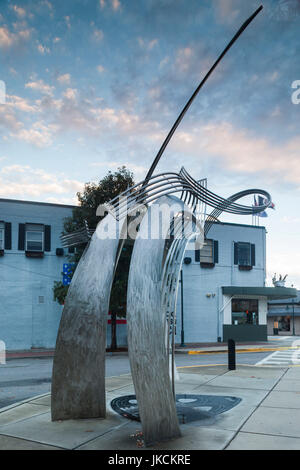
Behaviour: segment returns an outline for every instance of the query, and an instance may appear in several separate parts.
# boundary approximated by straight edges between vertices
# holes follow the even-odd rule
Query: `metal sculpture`
[[[139,229],[136,233],[129,274],[127,311],[128,325],[128,345],[131,368],[145,441],[147,445],[155,441],[179,436],[180,432],[175,403],[174,372],[174,327],[170,341],[170,327],[175,321],[178,282],[185,249],[189,241],[195,241],[198,249],[202,246],[204,238],[212,224],[216,221],[222,212],[241,215],[251,215],[261,212],[271,205],[271,197],[266,191],[255,189],[240,192],[227,199],[221,197],[208,190],[203,180],[197,181],[183,168],[177,173],[165,173],[152,175],[167,145],[187,110],[209,76],[233,44],[260,11],[261,6],[241,27],[197,88],[177,119],[154,160],[145,179],[120,195],[103,208],[109,212],[93,231],[87,225],[80,231],[62,237],[63,247],[89,242],[77,267],[68,292],[59,329],[53,366],[52,387],[52,420],[82,418],[105,417],[105,366],[106,326],[111,288],[123,241],[123,234],[128,220],[139,222]],[[249,206],[236,203],[239,199],[250,194],[262,194],[266,203],[262,206]],[[172,216],[165,225],[154,221],[156,210],[164,207],[174,210]],[[200,204],[212,207],[213,211],[201,225],[197,209]],[[118,221],[118,230],[109,237],[102,237],[101,230],[114,221]],[[153,239],[149,234],[154,228],[161,232],[158,238]],[[173,353],[171,357],[172,381],[169,375],[170,349]]]

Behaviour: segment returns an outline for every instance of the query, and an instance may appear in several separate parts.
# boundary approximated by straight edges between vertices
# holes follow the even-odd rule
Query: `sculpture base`
[[[241,402],[241,398],[229,396],[201,395],[186,394],[176,394],[176,409],[179,423],[184,424],[195,421],[212,418],[213,417],[229,410],[237,405]],[[125,396],[119,397],[111,401],[111,406],[114,411],[126,418],[138,421],[140,421],[138,405],[135,395],[129,395]]]

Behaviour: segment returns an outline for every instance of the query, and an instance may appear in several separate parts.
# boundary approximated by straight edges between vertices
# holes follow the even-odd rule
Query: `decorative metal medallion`
[[[229,396],[197,395],[187,394],[176,394],[176,406],[178,419],[180,424],[211,418],[215,416],[230,410],[241,402],[241,398]],[[140,421],[138,405],[135,395],[128,395],[113,399],[111,402],[111,406],[114,411],[126,418],[138,421]]]

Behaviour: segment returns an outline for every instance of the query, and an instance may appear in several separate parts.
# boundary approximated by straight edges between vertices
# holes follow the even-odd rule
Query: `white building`
[[[208,234],[206,244],[200,252],[186,251],[183,267],[183,313],[184,339],[185,343],[200,342],[213,342],[230,338],[242,340],[262,340],[267,338],[267,300],[296,297],[296,289],[265,288],[266,266],[266,228],[235,224],[220,223],[213,224]],[[64,279],[62,275],[64,264],[69,262],[67,250],[61,247],[60,235],[63,229],[64,218],[72,215],[73,206],[37,202],[0,199],[0,340],[5,342],[7,350],[23,350],[33,348],[54,348],[62,309],[63,307],[53,300],[53,282]],[[176,342],[181,343],[181,289],[179,285],[177,315]],[[117,327],[119,347],[126,345],[126,325],[122,319]],[[110,322],[108,318],[108,346],[110,341]]]
[[[185,343],[226,341],[230,338],[241,341],[252,341],[267,340],[267,320],[268,300],[289,298],[297,295],[295,289],[266,287],[266,232],[265,227],[227,223],[214,223],[208,233],[205,246],[198,252],[186,251],[182,272],[183,282],[183,295],[181,299],[181,286],[179,290],[177,309],[176,334],[176,342],[181,344],[182,326],[183,325]],[[183,323],[182,320],[182,299],[183,301]]]

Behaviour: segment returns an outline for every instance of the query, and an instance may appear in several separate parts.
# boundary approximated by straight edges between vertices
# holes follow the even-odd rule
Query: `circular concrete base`
[[[176,394],[176,407],[178,419],[180,424],[184,424],[190,422],[210,418],[229,410],[237,405],[241,402],[241,398],[230,396],[202,395],[185,394]],[[117,397],[111,401],[111,406],[114,411],[129,419],[140,421],[138,405],[135,395],[126,395],[128,396]]]

